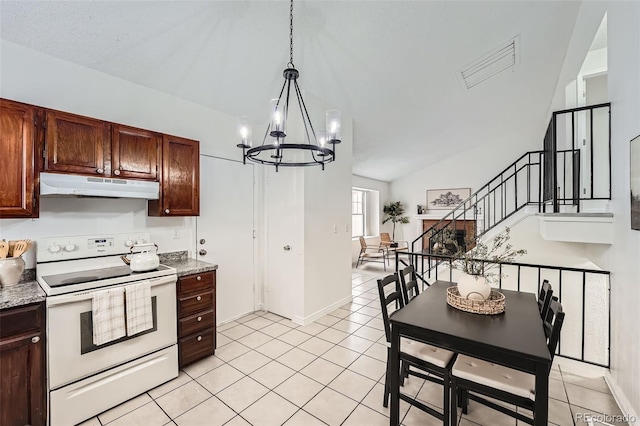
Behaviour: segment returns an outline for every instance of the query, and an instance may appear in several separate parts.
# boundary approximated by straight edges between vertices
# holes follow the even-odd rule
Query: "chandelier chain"
[[[295,67],[293,63],[293,0],[291,0],[290,3],[290,59],[289,64],[292,68],[296,68]]]

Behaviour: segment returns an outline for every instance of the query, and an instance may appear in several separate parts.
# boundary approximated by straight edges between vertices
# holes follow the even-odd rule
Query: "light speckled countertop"
[[[180,277],[193,274],[206,272],[216,270],[218,267],[218,265],[196,260],[192,259],[186,259],[184,260],[179,260],[163,261],[162,264],[172,267],[176,268],[178,277]]]
[[[45,300],[45,294],[36,281],[30,281],[0,288],[0,310],[40,302]]]
[[[161,264],[163,264],[167,266],[176,268],[178,277],[186,276],[187,275],[212,271],[217,269],[219,265],[188,258],[188,251],[178,251],[180,252],[162,253],[159,254]]]

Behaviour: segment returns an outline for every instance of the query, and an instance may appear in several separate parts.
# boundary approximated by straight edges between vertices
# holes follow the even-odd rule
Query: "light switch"
[[[337,233],[337,225],[334,224],[333,227],[333,233]]]

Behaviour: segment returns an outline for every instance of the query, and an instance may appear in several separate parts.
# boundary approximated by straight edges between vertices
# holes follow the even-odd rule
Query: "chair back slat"
[[[380,239],[381,243],[388,243],[388,244],[392,243],[389,233],[384,232],[380,234]]]
[[[389,317],[390,315],[388,306],[393,303],[396,305],[393,307],[399,309],[405,306],[404,299],[401,290],[399,280],[397,274],[393,274],[377,280],[380,302],[381,300],[381,308],[386,338],[387,342],[391,343],[391,327]]]
[[[414,298],[419,294],[419,286],[418,284],[414,266],[413,265],[409,265],[402,269],[399,275],[400,279],[401,286],[404,298],[405,305],[409,303]]]
[[[548,350],[553,360],[556,350],[558,344],[565,315],[561,304],[554,298],[550,303],[550,305],[547,316],[544,322],[545,330],[545,334],[549,329],[548,336]]]
[[[359,240],[361,247],[361,253],[365,251],[367,246],[365,239],[361,236],[360,235]]]
[[[547,315],[552,298],[553,292],[552,287],[548,280],[544,280],[542,285],[540,291],[538,298],[538,305],[540,314],[542,319],[545,319]]]

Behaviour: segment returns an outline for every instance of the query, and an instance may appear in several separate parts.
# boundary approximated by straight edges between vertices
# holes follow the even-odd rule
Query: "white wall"
[[[324,171],[317,167],[306,168],[304,172],[304,245],[305,249],[304,268],[305,291],[304,296],[304,315],[306,319],[314,316],[330,307],[337,308],[351,299],[351,263],[349,257],[351,246],[352,124],[352,118],[343,112],[342,116],[341,135],[342,143],[336,146],[336,161],[326,166]],[[305,99],[312,120],[316,123],[324,124],[324,112],[331,107],[322,100],[310,94],[305,94]]]
[[[640,231],[630,230],[630,180],[629,141],[640,134],[640,45],[640,2],[607,2],[608,32],[608,90],[612,108],[611,118],[612,172],[612,211],[614,215],[614,243],[609,249],[595,248],[589,250],[588,254],[595,263],[611,271],[612,336],[611,347],[611,373],[636,413],[640,413],[640,331],[634,326],[638,321],[638,305],[640,301],[640,265],[638,258],[640,251]],[[589,3],[583,3],[582,8],[592,7]]]
[[[563,109],[564,88],[578,73],[587,51],[605,13],[608,21],[608,91],[611,104],[612,192],[611,210],[614,215],[613,245],[609,246],[599,245],[587,245],[585,251],[586,256],[603,269],[611,271],[611,372],[616,390],[621,390],[624,401],[619,401],[640,414],[640,332],[634,325],[638,320],[637,306],[640,302],[640,265],[638,258],[640,251],[640,231],[630,230],[630,182],[629,141],[640,134],[640,45],[640,2],[583,2],[576,23],[556,92],[550,110]]]

